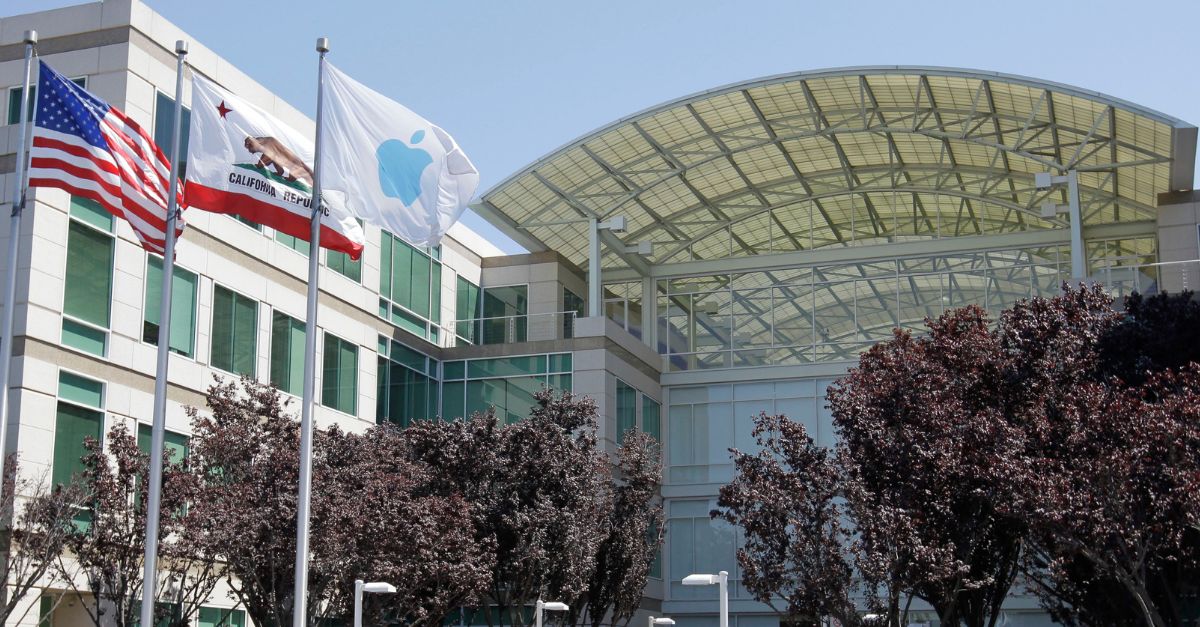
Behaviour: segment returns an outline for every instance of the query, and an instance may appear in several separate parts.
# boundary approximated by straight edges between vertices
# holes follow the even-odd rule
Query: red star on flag
[[[224,101],[221,101],[217,109],[221,117],[225,119],[226,115],[233,109],[226,107]]]

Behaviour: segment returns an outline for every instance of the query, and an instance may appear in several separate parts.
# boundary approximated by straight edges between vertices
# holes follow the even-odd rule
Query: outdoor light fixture
[[[535,627],[542,627],[543,623],[543,616],[545,611],[569,611],[569,606],[562,602],[544,602],[540,599],[536,601],[535,620]]]
[[[1050,190],[1059,185],[1067,185],[1068,205],[1062,206],[1048,200],[1041,205],[1041,217],[1048,219],[1053,218],[1059,213],[1069,213],[1070,244],[1072,280],[1085,280],[1087,265],[1082,235],[1082,223],[1078,183],[1078,171],[1070,170],[1064,175],[1056,175],[1051,172],[1035,173],[1034,178],[1035,187],[1039,190]]]
[[[723,570],[715,574],[692,574],[683,578],[682,584],[686,586],[715,585],[719,585],[719,627],[728,627],[728,572]]]
[[[356,580],[354,594],[354,606],[353,627],[362,627],[362,597],[364,593],[396,593],[396,588],[392,585],[385,582],[374,582],[366,583],[362,580]]]
[[[625,252],[629,254],[636,254],[644,256],[649,256],[653,254],[653,242],[647,240],[638,242],[635,244],[625,248]]]
[[[660,617],[648,616],[648,627],[653,627],[656,625],[666,625],[668,626],[676,624],[673,619],[665,617]]]
[[[623,233],[627,231],[628,223],[626,216],[615,216],[602,222],[597,218],[590,218],[589,241],[588,299],[588,317],[602,317],[603,296],[601,282],[601,253],[600,230],[607,230],[613,233]]]

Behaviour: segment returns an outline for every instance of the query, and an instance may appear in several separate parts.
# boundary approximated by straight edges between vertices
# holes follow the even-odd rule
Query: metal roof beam
[[[725,258],[653,265],[649,277],[660,279],[802,268],[832,264],[891,260],[897,258],[928,256],[929,257],[978,252],[982,250],[1006,250],[1029,247],[1062,245],[1070,242],[1069,229],[1061,228],[986,235],[953,237],[872,245],[868,247],[830,247],[801,251],[793,251],[746,257]],[[1147,220],[1134,222],[1085,226],[1083,232],[1085,240],[1154,236],[1157,232],[1157,221]],[[627,271],[615,270],[604,273],[604,282],[623,282],[641,279],[641,275]]]

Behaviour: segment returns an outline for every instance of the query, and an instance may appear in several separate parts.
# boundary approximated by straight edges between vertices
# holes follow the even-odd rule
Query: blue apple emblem
[[[407,206],[411,206],[420,195],[421,189],[420,181],[422,173],[427,166],[432,163],[432,158],[426,150],[412,147],[400,140],[390,139],[381,144],[376,151],[380,186],[386,196],[400,199]],[[409,143],[415,145],[422,141],[425,134],[425,130],[418,130],[413,134]]]

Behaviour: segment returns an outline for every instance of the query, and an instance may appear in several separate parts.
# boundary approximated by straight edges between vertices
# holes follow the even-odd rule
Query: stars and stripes
[[[28,185],[63,189],[74,195],[94,200],[114,215],[129,222],[146,250],[162,255],[165,245],[169,167],[169,161],[147,133],[140,126],[125,115],[53,70],[44,62],[40,62],[40,69]],[[176,224],[176,237],[182,232],[183,223],[181,215]],[[181,194],[177,205],[182,211],[183,205]]]

